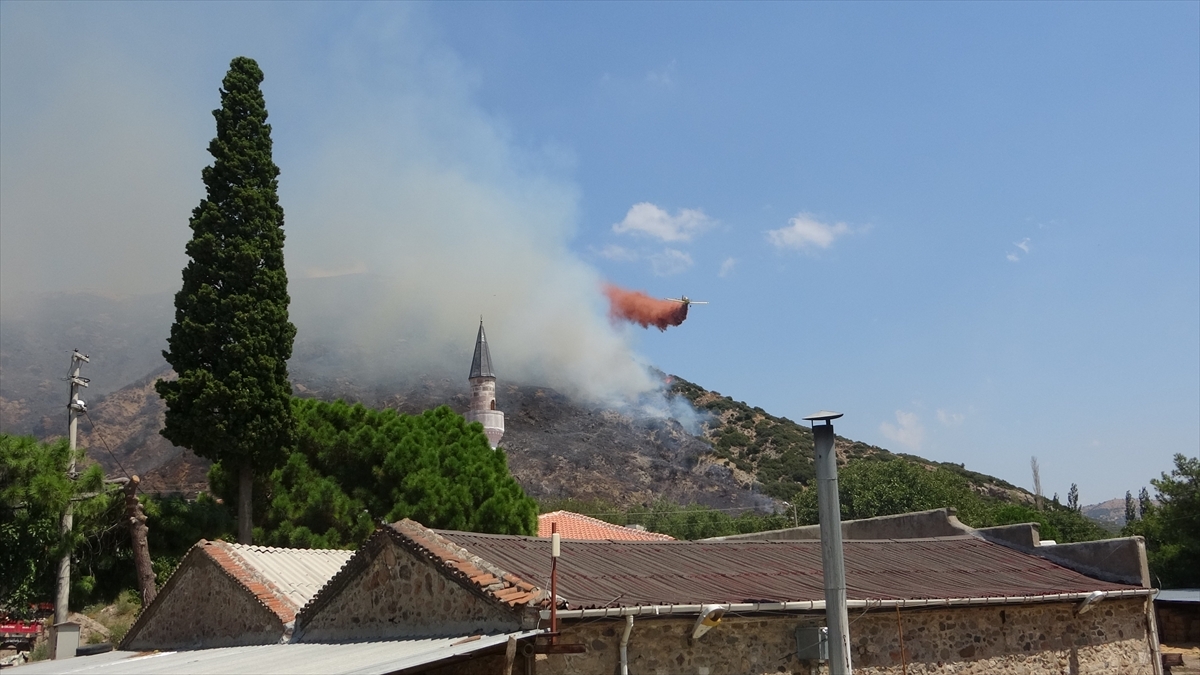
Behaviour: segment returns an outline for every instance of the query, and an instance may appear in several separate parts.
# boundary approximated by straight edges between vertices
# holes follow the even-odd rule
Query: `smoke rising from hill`
[[[200,169],[212,160],[203,150],[215,131],[208,112],[218,105],[217,88],[231,56],[244,52],[263,66],[287,236],[285,249],[298,334],[293,369],[380,383],[409,374],[444,374],[465,379],[477,323],[484,318],[499,379],[543,384],[592,401],[634,400],[660,389],[621,331],[607,322],[600,277],[570,249],[578,196],[562,151],[529,150],[512,142],[504,124],[486,115],[475,100],[475,75],[435,41],[419,10],[364,5],[357,23],[317,50],[305,40],[307,27],[323,20],[321,10],[288,14],[275,6],[238,8],[239,21],[230,22],[223,5],[183,23],[127,6],[69,13],[31,5],[5,11],[3,117],[3,311],[46,291],[81,289],[118,295],[177,291],[189,214],[202,195]],[[78,130],[77,142],[62,142],[61,129]],[[172,317],[162,316],[163,336]]]

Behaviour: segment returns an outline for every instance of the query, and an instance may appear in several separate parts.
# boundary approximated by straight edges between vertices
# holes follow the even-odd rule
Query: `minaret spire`
[[[470,408],[464,416],[468,422],[481,422],[492,448],[496,448],[504,433],[504,414],[497,409],[495,395],[496,379],[481,317],[469,378],[471,386],[471,399]]]

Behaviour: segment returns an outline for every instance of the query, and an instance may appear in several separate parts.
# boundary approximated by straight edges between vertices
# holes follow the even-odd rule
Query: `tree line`
[[[345,403],[293,398],[288,405],[297,424],[294,447],[283,464],[256,477],[253,506],[255,543],[282,547],[354,549],[381,523],[408,517],[435,528],[522,535],[536,534],[537,505],[510,475],[504,450],[492,450],[479,424],[469,422],[445,406],[412,416]],[[130,537],[124,522],[124,496],[119,486],[105,485],[99,465],[92,463],[74,481],[66,475],[69,451],[66,441],[40,442],[28,436],[0,435],[0,568],[0,609],[26,614],[30,603],[53,598],[56,570],[45,562],[73,552],[71,603],[74,609],[116,597],[123,589],[137,588]],[[182,496],[142,496],[148,522],[148,545],[158,584],[163,583],[189,548],[200,539],[233,539],[236,533],[238,473],[218,461],[208,473],[212,491],[189,501]],[[67,501],[75,503],[75,527],[64,536],[59,523]],[[77,461],[85,461],[85,450],[77,450]]]

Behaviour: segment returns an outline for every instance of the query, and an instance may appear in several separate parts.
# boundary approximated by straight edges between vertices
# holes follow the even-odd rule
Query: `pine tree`
[[[1147,488],[1143,487],[1140,491],[1138,496],[1139,510],[1139,518],[1145,518],[1153,511],[1153,503],[1151,499]]]
[[[343,403],[294,398],[292,411],[297,424],[296,449],[282,466],[255,479],[264,486],[260,521],[255,529],[257,540],[266,545],[306,548],[352,548],[362,543],[382,520],[390,522],[409,517],[429,527],[495,533],[532,535],[537,533],[537,505],[510,475],[504,450],[492,450],[480,424],[468,422],[445,406],[412,416]],[[233,496],[234,478],[217,465],[209,475],[215,494]]]
[[[1071,510],[1078,512],[1080,512],[1081,508],[1079,504],[1079,493],[1077,485],[1078,484],[1072,483],[1068,492],[1067,499],[1067,507]]]
[[[155,386],[167,407],[163,437],[219,463],[239,476],[238,540],[249,544],[252,534],[251,496],[254,471],[268,470],[282,463],[293,443],[294,423],[291,413],[287,361],[291,355],[295,329],[288,316],[289,299],[283,253],[283,213],[277,198],[278,169],[274,163],[266,106],[259,86],[264,76],[254,59],[234,58],[220,90],[221,108],[213,112],[218,132],[208,149],[215,161],[201,173],[208,194],[193,211],[189,224],[194,234],[186,249],[190,260],[183,271],[183,284],[175,299],[176,313],[164,357],[179,376],[175,381],[159,380]]]
[[[1135,502],[1131,492],[1127,491],[1125,498],[1125,523],[1130,524],[1138,519],[1136,503]]]

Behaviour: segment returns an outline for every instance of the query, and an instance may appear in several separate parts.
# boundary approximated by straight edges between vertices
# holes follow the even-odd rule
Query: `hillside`
[[[763,492],[776,499],[789,500],[803,486],[808,486],[815,476],[813,439],[810,428],[784,417],[776,417],[757,407],[753,407],[674,376],[671,385],[672,391],[687,398],[697,410],[708,413],[704,426],[704,437],[712,446],[713,462],[727,467],[743,480],[761,482]],[[899,457],[930,467],[940,467],[961,475],[983,496],[1019,503],[1033,504],[1033,495],[1001,479],[968,470],[961,464],[933,462],[914,455],[892,453],[885,449],[837,436],[834,447],[840,465],[852,460],[879,460]]]
[[[632,416],[622,411],[592,409],[575,403],[550,388],[501,384],[499,393],[507,429],[502,445],[508,455],[511,472],[531,496],[540,499],[569,499],[604,502],[623,507],[649,504],[660,498],[679,504],[695,503],[718,508],[773,510],[777,500],[786,500],[811,483],[814,476],[812,435],[808,427],[734,400],[677,377],[669,377],[668,395],[685,397],[701,415],[700,435],[693,435],[674,419]],[[90,418],[81,423],[80,441],[111,476],[126,471],[144,476],[146,491],[195,493],[205,489],[208,462],[166,441],[160,434],[164,406],[152,388],[154,380],[172,374],[165,368],[90,403]],[[467,408],[467,386],[447,378],[425,377],[401,387],[364,386],[346,378],[297,377],[293,385],[299,396],[344,400],[413,414],[444,404],[461,413]],[[979,494],[1020,503],[1032,502],[1031,495],[1003,481],[951,464],[938,464],[910,455],[897,455],[926,466],[939,466],[965,476]],[[838,436],[835,447],[840,462],[897,457],[885,449]],[[53,418],[43,418],[32,431],[41,438],[61,435]]]
[[[646,504],[660,498],[682,504],[697,503],[715,507],[772,509],[778,500],[790,499],[813,479],[813,445],[809,428],[680,378],[662,374],[668,396],[686,399],[699,414],[699,424],[637,414],[627,410],[597,409],[578,404],[550,388],[499,381],[499,403],[506,414],[507,430],[503,443],[512,471],[530,495],[540,499],[598,500],[625,507]],[[84,393],[91,415],[81,423],[81,441],[108,473],[137,472],[146,479],[145,490],[191,493],[204,488],[207,463],[159,436],[164,407],[153,389],[153,380],[170,373],[159,354],[170,318],[170,296],[161,295],[119,300],[81,294],[59,294],[38,299],[20,312],[8,310],[0,330],[0,431],[49,438],[65,433],[65,375],[70,347],[78,347],[94,354],[84,373],[93,383]],[[398,377],[384,385],[327,373],[351,371],[355,356],[333,352],[323,343],[300,340],[291,364],[295,393],[330,400],[338,398],[413,414],[444,403],[460,413],[467,408],[465,372],[454,376]],[[963,475],[980,495],[1028,504],[1033,496],[1003,481],[953,464],[940,464],[840,437],[835,445],[840,461],[900,457],[928,466],[938,466]]]

